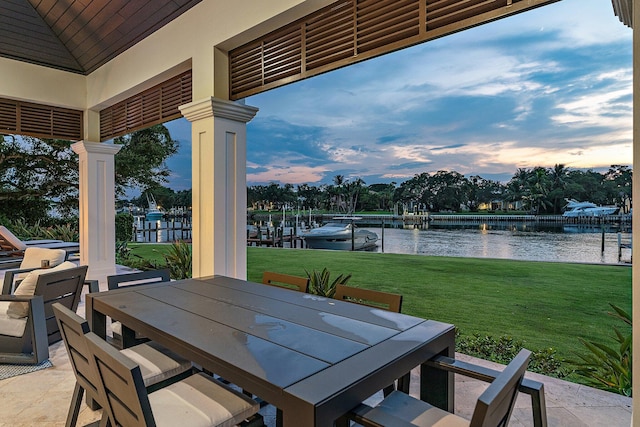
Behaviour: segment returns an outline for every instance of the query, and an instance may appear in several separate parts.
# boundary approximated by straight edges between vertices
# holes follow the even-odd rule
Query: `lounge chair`
[[[21,258],[28,247],[34,247],[56,249],[63,249],[67,254],[67,258],[70,254],[79,252],[79,243],[75,242],[66,242],[59,240],[31,240],[23,241],[17,237],[9,230],[4,226],[0,226],[0,255],[10,259],[4,260],[10,262],[12,258]]]
[[[60,340],[61,336],[51,305],[57,302],[73,311],[77,310],[87,270],[87,266],[78,267],[69,261],[50,269],[32,271],[22,281],[13,294],[0,295],[0,363],[39,363],[48,358],[48,345]]]
[[[48,359],[49,355],[43,300],[42,296],[14,296],[0,295],[0,363],[21,364],[39,364]],[[27,316],[19,318],[14,318],[7,315],[8,306],[13,303],[27,304]]]
[[[67,255],[65,251],[61,249],[54,249],[34,247],[29,247],[24,252],[23,256],[17,269],[10,269],[5,271],[2,289],[2,294],[12,294],[15,288],[21,280],[25,278],[29,272],[43,268],[43,263],[46,264],[46,268],[50,268],[55,267],[61,264],[65,261]]]

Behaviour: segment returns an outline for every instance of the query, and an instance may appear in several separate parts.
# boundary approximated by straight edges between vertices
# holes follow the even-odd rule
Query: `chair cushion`
[[[41,267],[41,260],[49,260],[49,267],[54,267],[65,261],[66,255],[66,251],[62,249],[55,249],[36,247],[27,247],[24,253],[23,259],[20,265],[20,269],[33,268],[37,268]]]
[[[125,355],[139,365],[144,381],[146,387],[156,384],[188,370],[192,368],[191,362],[183,358],[160,345],[153,342],[140,344],[120,351]]]
[[[378,422],[382,425],[389,425],[384,421],[388,421],[390,417],[397,418],[416,426],[459,427],[469,427],[470,422],[463,418],[435,407],[425,402],[398,391],[394,391],[374,408],[366,413],[365,418],[374,422]]]
[[[31,271],[21,282],[14,292],[14,295],[33,296],[35,292],[38,279],[40,275],[57,271],[60,271],[77,267],[77,265],[71,262],[67,261],[52,268],[44,269],[39,269]],[[9,317],[16,318],[26,317],[28,314],[28,302],[11,302],[6,312]]]
[[[157,426],[204,427],[216,426],[223,427],[235,426],[245,419],[256,413],[259,409],[259,404],[255,401],[203,374],[197,374],[149,394],[149,399]]]
[[[10,336],[15,337],[22,337],[24,333],[27,321],[27,317],[17,318],[13,318],[7,315],[7,311],[9,307],[10,303],[9,301],[0,301],[0,335]]]

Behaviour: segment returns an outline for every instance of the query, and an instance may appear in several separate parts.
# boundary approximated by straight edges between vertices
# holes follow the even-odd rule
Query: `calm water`
[[[611,226],[605,229],[605,252],[601,253],[602,239],[602,231],[600,227],[565,225],[538,228],[534,226],[522,224],[504,225],[446,226],[432,226],[427,229],[384,229],[384,242],[380,241],[376,252],[395,253],[466,257],[496,258],[526,260],[601,263],[618,263],[617,229]],[[631,234],[628,230],[621,233],[623,242],[630,241]],[[631,251],[627,249],[622,251],[622,261],[629,260]],[[382,238],[381,228],[365,227],[376,232]]]
[[[546,225],[523,223],[497,224],[431,225],[426,229],[384,228],[384,236],[381,227],[362,227],[377,233],[380,238],[377,248],[371,251],[377,252],[443,256],[493,258],[546,261],[601,263],[618,263],[618,252],[617,237],[620,230],[623,242],[631,241],[630,229],[621,230],[613,226],[606,226],[604,235],[605,251],[601,253],[602,239],[602,230],[600,226],[555,224]],[[190,232],[160,230],[152,233],[137,233],[137,241],[165,242],[183,238],[190,238]],[[141,221],[136,225],[162,229],[172,225],[179,228],[180,223],[170,224],[163,222],[152,223]],[[622,261],[630,261],[630,250],[623,248]]]

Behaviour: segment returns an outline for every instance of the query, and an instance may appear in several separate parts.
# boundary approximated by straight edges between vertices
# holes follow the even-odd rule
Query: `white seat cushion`
[[[144,380],[145,386],[156,384],[191,369],[192,363],[155,342],[149,342],[121,350],[121,353],[128,357],[140,366],[141,372]]]
[[[433,406],[425,402],[398,391],[394,391],[374,408],[366,413],[365,418],[374,422],[378,422],[382,425],[389,425],[390,419],[397,418],[413,426],[454,427],[469,427],[470,422],[463,418]]]
[[[149,394],[149,399],[157,426],[178,427],[229,427],[234,426],[259,411],[259,404],[255,401],[209,377],[203,374],[196,374],[184,380]]]
[[[6,314],[10,304],[10,301],[0,301],[0,335],[10,336],[17,337],[22,337],[24,333],[27,321],[27,317],[17,318],[10,317]]]

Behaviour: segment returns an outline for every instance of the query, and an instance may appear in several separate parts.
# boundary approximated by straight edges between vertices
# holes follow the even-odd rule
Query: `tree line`
[[[334,176],[333,183],[316,186],[305,184],[298,185],[273,183],[266,185],[249,186],[247,190],[248,206],[258,209],[271,209],[280,210],[284,207],[347,213],[359,211],[391,211],[400,204],[404,209],[434,212],[444,212],[477,211],[482,207],[486,209],[514,209],[536,214],[560,214],[567,203],[567,198],[591,202],[602,205],[617,205],[627,212],[631,204],[632,171],[628,166],[613,165],[604,173],[587,170],[570,169],[560,163],[552,167],[520,168],[507,183],[487,179],[476,175],[467,177],[455,171],[438,171],[434,173],[423,172],[402,183],[374,184],[368,185],[360,178],[348,179],[341,175]]]
[[[566,199],[588,200],[601,205],[616,205],[626,209],[630,206],[632,171],[628,166],[613,165],[604,173],[566,168],[563,164],[551,168],[537,167],[518,170],[507,184],[475,176],[466,177],[455,171],[423,172],[401,183],[379,183],[368,185],[361,178],[347,178],[342,175],[335,176],[332,183],[315,186],[307,184],[275,184],[247,186],[247,202],[250,207],[265,209],[299,208],[346,213],[358,211],[391,211],[398,205],[411,210],[440,211],[475,211],[484,205],[492,209],[513,204],[521,210],[541,214],[558,214],[566,204]],[[70,141],[8,135],[0,135],[0,222],[21,220],[30,223],[40,222],[44,225],[58,218],[64,221],[77,216],[78,202],[78,157],[70,147]],[[152,192],[159,205],[165,208],[191,206],[191,190],[174,191],[164,186],[171,172],[166,165],[165,160],[177,152],[178,145],[164,125],[158,125],[114,139],[113,143],[123,145],[115,159],[115,181],[119,207],[135,206],[146,207],[146,192]],[[124,200],[125,191],[135,187],[143,192],[139,198]]]
[[[38,222],[44,225],[49,223],[73,221],[77,217],[79,181],[78,156],[70,147],[71,141],[0,134],[0,216],[0,223],[19,220],[32,224]],[[178,151],[178,142],[172,139],[167,128],[161,124],[120,137],[115,138],[113,142],[122,146],[115,158],[115,175],[116,195],[122,197],[130,187],[144,190],[161,187],[171,173],[165,163],[166,159]]]

